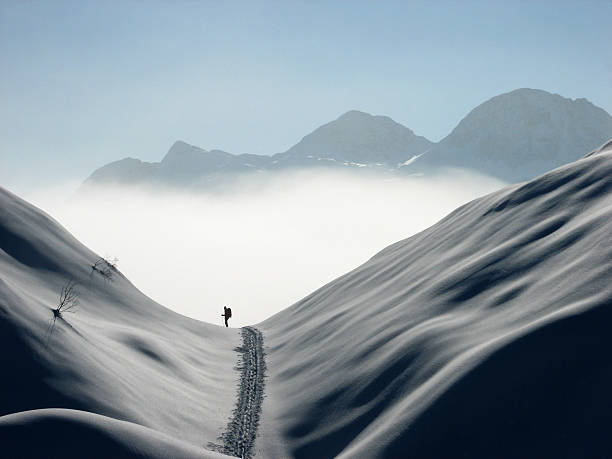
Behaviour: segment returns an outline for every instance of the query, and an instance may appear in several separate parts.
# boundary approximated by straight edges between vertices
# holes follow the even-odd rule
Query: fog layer
[[[118,267],[139,289],[160,303],[182,314],[215,324],[222,324],[223,305],[230,306],[234,312],[230,326],[254,324],[287,307],[319,287],[361,264],[387,245],[410,236],[426,228],[463,203],[501,187],[502,183],[491,178],[458,172],[430,178],[357,175],[340,172],[304,172],[272,176],[255,186],[250,180],[243,181],[225,193],[194,193],[127,189],[103,190],[67,199],[65,190],[55,189],[30,194],[25,197],[52,215],[82,242],[101,255],[119,258]]]

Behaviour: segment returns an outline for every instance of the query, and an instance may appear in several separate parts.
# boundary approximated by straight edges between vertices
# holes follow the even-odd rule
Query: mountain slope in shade
[[[202,184],[202,182],[210,181],[217,175],[250,172],[266,164],[270,161],[269,157],[248,154],[236,155],[219,150],[213,150],[207,151],[180,141],[176,141],[159,165],[159,169],[155,177],[156,181],[163,183],[186,186]]]
[[[346,113],[337,119],[318,128],[306,136],[297,144],[285,152],[274,156],[275,164],[279,167],[320,161],[335,162],[340,165],[353,163],[367,165],[377,164],[393,168],[430,148],[434,144],[422,136],[415,135],[413,131],[385,116],[375,116],[362,112],[353,110]]]
[[[91,183],[114,185],[140,185],[152,182],[159,167],[159,163],[144,162],[134,158],[124,158],[124,159],[112,162],[94,171],[84,184],[93,184]]]
[[[53,434],[71,443],[65,451],[73,451],[81,443],[68,432],[79,432],[92,440],[92,454],[103,455],[108,442],[114,445],[112,451],[151,451],[145,444],[158,445],[171,451],[187,453],[193,449],[217,440],[232,412],[238,375],[233,369],[237,360],[234,349],[241,341],[238,331],[214,326],[181,316],[159,305],[141,293],[118,271],[112,270],[112,279],[108,280],[92,269],[99,257],[81,244],[47,215],[0,187],[0,344],[5,351],[0,354],[0,436],[3,440],[3,451],[7,452],[5,438],[45,438]],[[53,320],[62,286],[70,278],[78,284],[79,304],[76,313],[64,313],[63,319]],[[62,408],[64,411],[46,412],[45,408]],[[24,451],[30,451],[37,445],[25,445]],[[156,456],[164,457],[163,448]],[[139,446],[132,450],[132,440]]]
[[[0,417],[0,433],[2,437],[3,454],[16,455],[20,457],[71,458],[87,457],[92,458],[123,458],[127,457],[156,458],[178,457],[183,458],[227,458],[228,456],[206,450],[179,440],[170,436],[136,424],[82,411],[63,409],[41,409],[13,414]]]
[[[606,429],[612,421],[612,364],[610,360],[612,309],[612,144],[603,150],[523,184],[512,186],[464,205],[426,231],[388,247],[360,267],[325,286],[257,326],[266,336],[268,377],[262,415],[263,426],[257,445],[262,457],[539,457],[608,457],[612,452]]]
[[[516,182],[530,179],[551,169],[576,160],[587,151],[594,149],[612,136],[612,117],[604,110],[583,99],[573,100],[540,90],[528,89],[519,89],[492,98],[471,111],[450,134],[406,169],[410,172],[425,172],[440,168],[455,167],[473,169],[509,182]]]

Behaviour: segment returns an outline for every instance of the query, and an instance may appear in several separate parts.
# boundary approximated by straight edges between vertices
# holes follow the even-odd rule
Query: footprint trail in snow
[[[238,367],[241,372],[238,396],[236,406],[223,434],[221,435],[222,445],[209,444],[210,448],[226,454],[247,459],[252,457],[252,451],[255,441],[264,390],[264,381],[265,365],[263,347],[263,338],[261,332],[252,327],[242,327],[243,345],[235,349],[242,354]]]

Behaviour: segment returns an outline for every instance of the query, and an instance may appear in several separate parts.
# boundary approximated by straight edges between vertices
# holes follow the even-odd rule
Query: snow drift
[[[110,458],[127,457],[160,458],[174,457],[189,458],[220,458],[228,456],[204,450],[164,434],[133,423],[118,420],[87,412],[63,409],[42,409],[13,414],[0,417],[0,428],[3,452],[22,457],[69,457]]]
[[[596,153],[530,181],[501,190],[463,206],[426,231],[388,247],[361,266],[258,325],[265,337],[269,373],[262,415],[263,427],[258,444],[263,456],[324,457],[598,457],[611,455],[607,430],[612,420],[612,364],[607,356],[612,343],[609,328],[612,318],[612,148],[609,144]]]

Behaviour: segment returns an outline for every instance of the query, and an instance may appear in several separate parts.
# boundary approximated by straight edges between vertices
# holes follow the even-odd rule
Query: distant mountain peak
[[[386,116],[379,116],[356,110],[350,110],[334,120],[321,126],[306,136],[299,142],[280,156],[279,161],[296,162],[305,158],[332,160],[343,164],[347,162],[358,164],[378,164],[393,168],[414,156],[422,153],[432,145],[430,141],[423,137],[415,135],[413,131]]]
[[[162,160],[162,163],[179,159],[186,155],[194,156],[200,155],[208,152],[203,149],[187,143],[177,139],[168,151]]]
[[[354,109],[350,110],[349,110],[340,116],[339,118],[345,117],[356,116],[365,116],[369,117],[374,116],[369,113],[362,111]]]
[[[506,93],[503,93],[496,97],[504,96],[509,95],[519,95],[523,94],[528,95],[535,95],[552,96],[563,97],[558,94],[549,92],[548,91],[536,88],[531,88],[525,87],[523,88],[518,88],[513,90]]]
[[[411,171],[427,170],[434,168],[456,168],[471,169],[512,182],[527,180],[561,165],[578,159],[583,153],[597,147],[612,136],[612,117],[605,111],[583,98],[574,100],[539,89],[523,88],[498,95],[484,102],[472,110],[460,122],[449,135],[411,165]]]
[[[510,100],[521,101],[527,103],[531,106],[537,106],[545,109],[548,104],[568,104],[577,106],[586,105],[601,110],[586,98],[575,98],[577,99],[568,98],[556,93],[552,93],[541,89],[527,88],[519,88],[493,97],[481,104],[477,108],[491,104],[497,103],[502,100]]]
[[[318,127],[285,152],[274,155],[234,155],[218,149],[205,150],[181,140],[175,141],[160,163],[150,163],[128,160],[114,162],[95,171],[87,181],[91,183],[136,183],[167,184],[180,187],[212,187],[211,183],[225,184],[232,175],[267,170],[273,171],[291,168],[344,168],[419,173],[448,168],[470,169],[511,182],[526,180],[580,157],[584,151],[591,151],[612,137],[612,116],[584,98],[571,99],[539,89],[520,88],[493,97],[471,110],[446,138],[435,144],[389,117],[353,109]]]
[[[172,146],[171,146],[170,150],[177,148],[198,148],[200,147],[196,147],[181,140],[176,140]]]
[[[375,117],[377,115],[373,115],[369,113],[357,110],[349,110],[338,117],[337,120],[363,119],[370,119]]]

